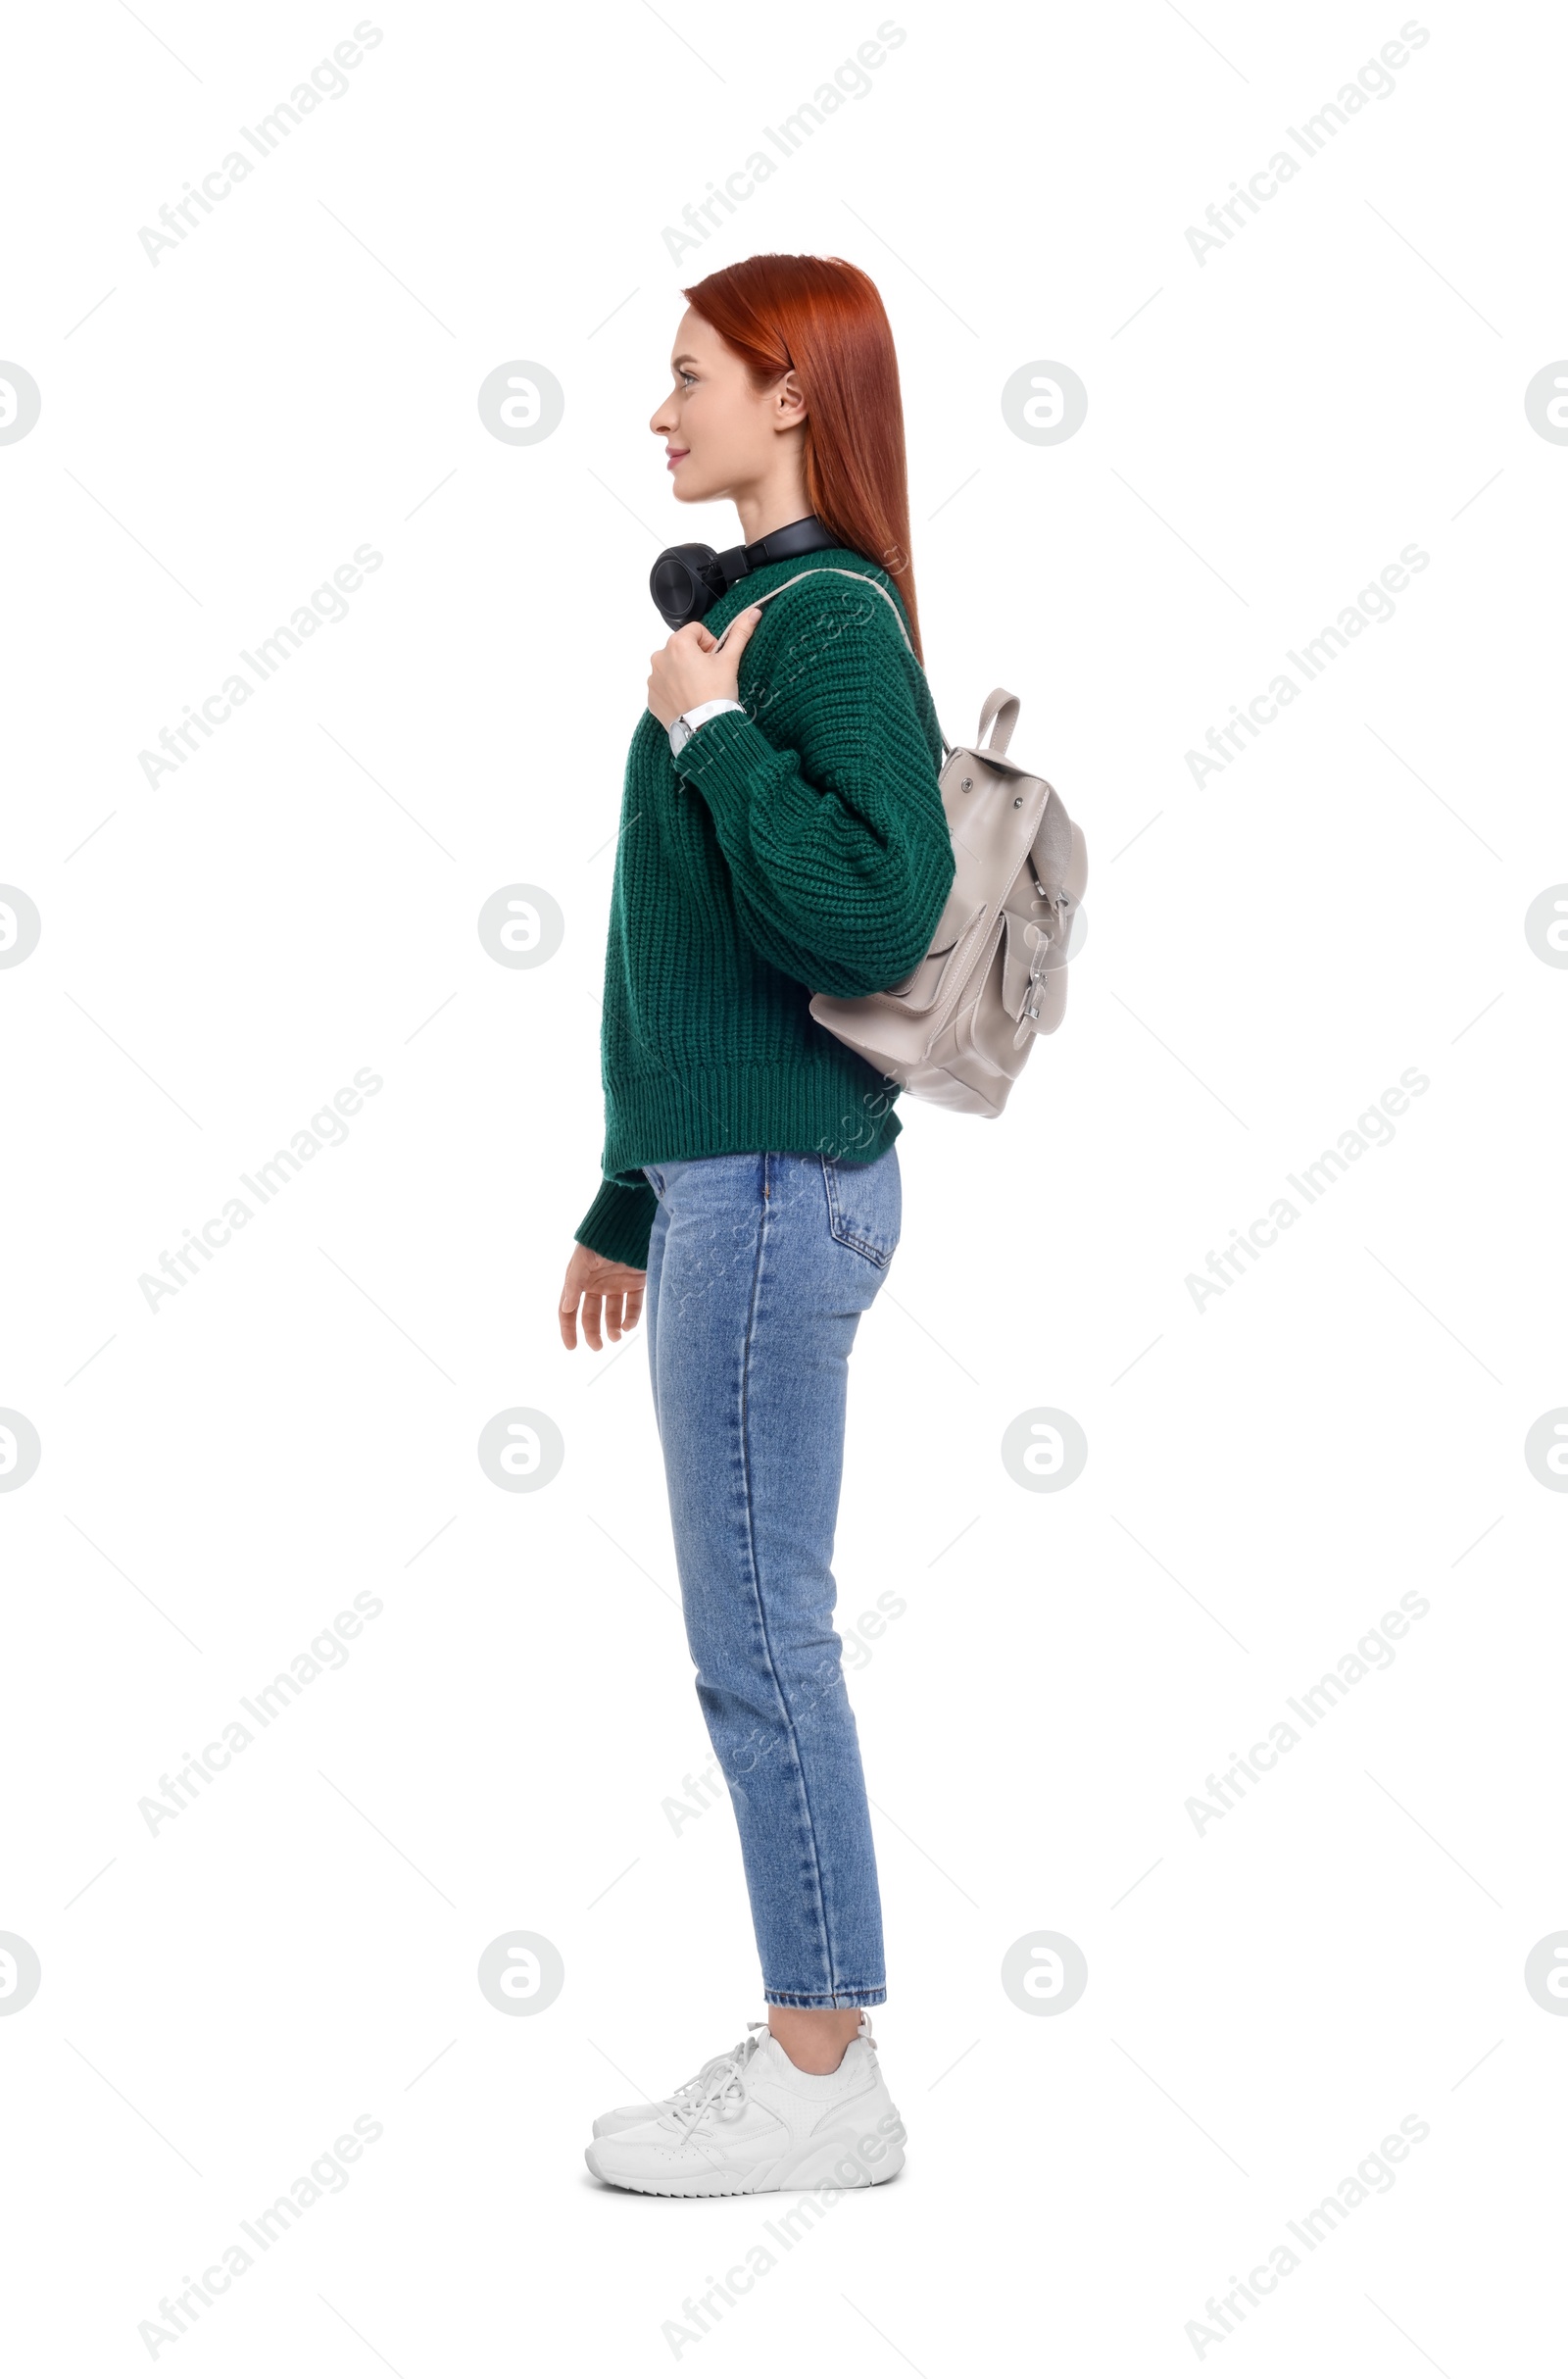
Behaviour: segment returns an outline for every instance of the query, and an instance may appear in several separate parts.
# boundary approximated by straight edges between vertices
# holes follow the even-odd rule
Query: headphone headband
[[[651,571],[650,588],[654,603],[672,631],[703,618],[709,609],[743,577],[761,568],[837,545],[837,539],[815,515],[808,515],[755,541],[718,552],[704,543],[676,545],[662,551]]]

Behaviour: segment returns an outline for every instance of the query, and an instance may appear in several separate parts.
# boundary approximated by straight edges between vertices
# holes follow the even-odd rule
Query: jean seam
[[[775,1992],[764,1989],[764,2004],[799,2008],[839,2008],[847,2007],[870,2007],[885,2004],[887,1995],[885,1985],[872,1986],[849,1986],[835,1994],[818,1996]]]
[[[770,1676],[788,1736],[795,1777],[806,1815],[819,1936],[829,1991],[833,1992],[833,1954],[822,1886],[816,1829],[800,1751],[797,1725],[778,1674],[769,1637],[756,1551],[748,1430],[750,1367],[758,1303],[764,1257],[769,1202],[764,1196],[758,1233],[758,1252],[748,1315],[742,1373],[741,1443],[749,1564],[759,1625]],[[766,1183],[768,1159],[762,1155],[763,1179]]]

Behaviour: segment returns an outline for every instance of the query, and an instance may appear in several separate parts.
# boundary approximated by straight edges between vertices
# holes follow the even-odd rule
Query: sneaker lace
[[[749,2024],[747,2036],[730,2051],[707,2060],[696,2075],[682,2084],[671,2096],[676,2105],[702,2100],[713,2076],[725,2065],[742,2066],[747,2061],[759,2039],[767,2029],[765,2022],[760,2020]]]
[[[704,2071],[701,2088],[677,2100],[671,2110],[672,2119],[687,2137],[711,2122],[726,2123],[740,2119],[751,2096],[745,2076],[743,2057],[739,2048],[736,2053],[710,2061]],[[744,2044],[745,2054],[750,2055],[750,2044]]]

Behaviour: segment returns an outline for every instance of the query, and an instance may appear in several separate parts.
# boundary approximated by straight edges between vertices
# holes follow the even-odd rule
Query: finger
[[[716,649],[717,639],[701,623],[696,623],[698,642],[701,650],[707,655]]]
[[[576,1348],[576,1299],[564,1294],[558,1313],[563,1343],[568,1351]]]
[[[625,1327],[628,1331],[636,1327],[642,1313],[645,1292],[640,1289],[627,1292],[625,1300]]]
[[[594,1352],[602,1351],[601,1322],[602,1297],[584,1292],[582,1299],[582,1320],[584,1340]]]
[[[761,615],[760,606],[754,606],[740,614],[725,627],[719,640],[719,647],[727,654],[737,655],[744,650]]]

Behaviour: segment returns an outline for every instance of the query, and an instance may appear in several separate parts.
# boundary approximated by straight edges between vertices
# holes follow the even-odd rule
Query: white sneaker
[[[712,2197],[791,2189],[869,2187],[892,2177],[903,2167],[906,2134],[879,2068],[867,2014],[862,2010],[860,2028],[834,2073],[813,2076],[795,2066],[765,2027],[754,2024],[733,2053],[714,2059],[648,2119],[597,2133],[584,2158],[596,2179],[629,2190],[674,2197]]]
[[[669,2111],[678,2102],[702,2093],[715,2070],[730,2058],[745,2063],[757,2042],[753,2036],[762,2036],[768,2029],[766,2018],[748,2024],[748,2035],[733,2050],[706,2061],[700,2072],[660,2103],[621,2106],[594,2118],[593,2137],[639,2126]],[[858,2037],[875,2049],[868,2011],[861,2010]]]

